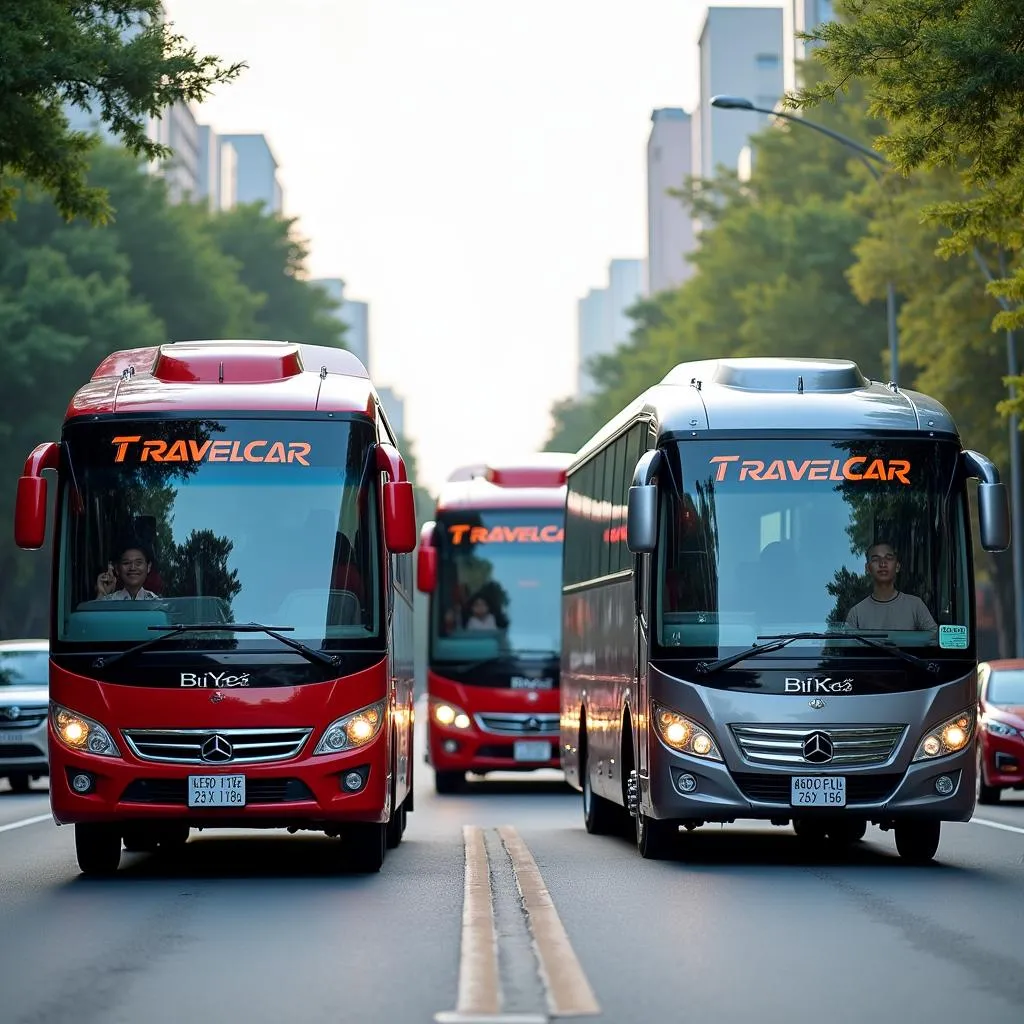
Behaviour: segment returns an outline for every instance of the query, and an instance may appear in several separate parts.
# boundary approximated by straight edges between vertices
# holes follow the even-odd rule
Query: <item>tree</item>
[[[833,99],[854,79],[867,83],[870,113],[891,123],[891,132],[876,144],[904,175],[920,169],[948,168],[958,174],[964,190],[953,198],[935,199],[923,207],[924,217],[949,229],[938,240],[938,251],[945,256],[968,253],[975,244],[991,243],[1016,253],[1024,244],[1021,214],[1024,210],[1024,20],[1019,5],[992,0],[844,0],[842,20],[823,25],[814,37],[825,44],[815,52],[830,74],[788,99],[793,107],[811,107]],[[1015,266],[1010,277],[993,286],[993,291],[1020,303],[1024,300],[1024,267]],[[1024,308],[997,315],[995,326],[1024,326]]]
[[[4,48],[0,69],[0,222],[16,215],[17,178],[34,183],[53,196],[61,216],[103,223],[112,212],[105,190],[87,181],[88,155],[96,141],[84,132],[71,131],[65,111],[69,105],[97,111],[108,130],[136,156],[149,160],[170,156],[170,150],[148,138],[146,120],[177,102],[202,100],[214,85],[234,79],[245,65],[224,66],[215,56],[202,56],[164,23],[161,0],[34,0],[30,3],[4,3],[0,9],[0,39]]]
[[[237,265],[240,282],[260,300],[254,318],[252,337],[260,339],[289,340],[343,348],[345,325],[336,315],[334,302],[326,292],[303,279],[308,251],[306,243],[297,237],[294,218],[286,219],[267,211],[262,203],[243,205],[209,218],[206,222],[206,231],[220,252],[230,257]]]

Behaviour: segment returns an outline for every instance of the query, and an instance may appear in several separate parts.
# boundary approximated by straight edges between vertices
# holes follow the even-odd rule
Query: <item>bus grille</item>
[[[233,764],[281,761],[298,756],[312,732],[311,728],[287,728],[265,729],[227,728],[226,729],[124,730],[123,734],[133,754],[144,761],[185,764]],[[203,757],[203,748],[216,736],[230,745],[230,755],[224,757],[224,743],[211,744],[220,750],[211,757]]]
[[[789,805],[791,800],[791,776],[778,774],[732,773],[734,780],[747,799],[760,802]],[[882,803],[888,800],[903,778],[898,774],[846,776],[846,790],[847,806],[868,803]]]
[[[558,713],[486,713],[475,716],[479,728],[484,731],[497,734],[532,736],[559,733],[560,717]]]
[[[731,729],[746,762],[753,765],[779,767],[812,767],[819,771],[851,767],[862,768],[882,766],[891,760],[906,730],[906,725],[862,726],[826,726],[817,728],[806,726],[762,726],[732,725]],[[833,743],[833,758],[826,763],[813,763],[805,759],[803,749],[806,738],[817,732],[825,733]]]
[[[121,802],[150,804],[187,805],[187,779],[176,779],[137,779],[128,785],[121,797]],[[248,778],[246,782],[246,804],[266,804],[309,801],[315,800],[314,795],[303,781],[296,779],[262,779]]]

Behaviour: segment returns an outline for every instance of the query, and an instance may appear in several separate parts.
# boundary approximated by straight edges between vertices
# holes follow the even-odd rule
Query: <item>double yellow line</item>
[[[539,974],[546,994],[547,1014],[502,1013],[498,956],[490,866],[483,828],[464,825],[465,873],[457,1010],[434,1015],[437,1024],[471,1024],[489,1022],[504,1024],[544,1024],[552,1017],[599,1015],[600,1007],[570,943],[532,854],[514,827],[506,826],[496,830],[510,859],[534,947]]]

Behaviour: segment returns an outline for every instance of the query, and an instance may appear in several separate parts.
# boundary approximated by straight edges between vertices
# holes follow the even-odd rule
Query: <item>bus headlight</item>
[[[678,713],[655,704],[653,708],[655,725],[660,739],[671,749],[704,759],[721,761],[722,757],[710,732],[698,723]]]
[[[314,755],[331,754],[364,746],[375,738],[381,729],[384,717],[385,701],[380,701],[337,719],[328,726],[314,751]]]
[[[121,758],[121,754],[109,731],[100,723],[86,716],[77,713],[51,701],[50,710],[51,723],[55,734],[62,745],[73,751],[101,756]]]
[[[941,723],[927,733],[920,742],[913,758],[914,762],[932,759],[956,753],[968,746],[974,736],[975,714],[974,709],[968,709]]]
[[[463,730],[469,728],[471,724],[471,719],[463,709],[449,702],[435,701],[432,706],[432,716],[435,722],[441,726]]]

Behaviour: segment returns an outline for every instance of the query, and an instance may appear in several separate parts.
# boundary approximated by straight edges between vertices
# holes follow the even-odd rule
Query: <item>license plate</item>
[[[188,777],[188,807],[240,807],[246,804],[245,775],[193,775]]]
[[[801,807],[842,807],[846,805],[846,777],[828,776],[809,776],[807,777],[792,777],[791,782],[791,805]]]
[[[519,741],[514,743],[514,760],[519,761],[548,761],[552,758],[551,743],[538,741]]]
[[[5,745],[19,744],[25,741],[25,732],[9,731],[0,731],[0,744]]]

